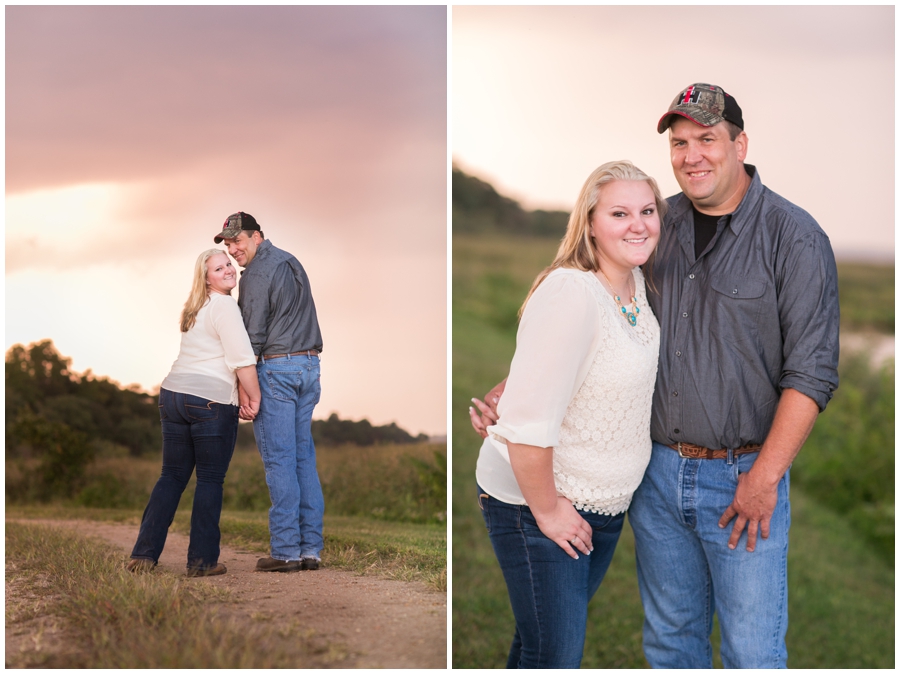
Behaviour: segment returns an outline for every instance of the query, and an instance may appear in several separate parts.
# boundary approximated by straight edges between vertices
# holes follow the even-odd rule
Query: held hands
[[[735,549],[746,525],[747,528],[747,552],[755,551],[758,532],[764,540],[770,536],[770,521],[778,500],[777,483],[770,485],[755,476],[752,470],[738,475],[738,486],[733,500],[718,522],[720,528],[725,528],[729,521],[736,517],[728,544],[729,549]]]
[[[239,419],[250,421],[254,420],[258,413],[260,405],[260,399],[252,400],[249,394],[244,387],[239,384],[238,388],[239,406],[240,404],[239,415]]]
[[[239,412],[239,418],[248,421],[253,421],[256,417],[259,411],[260,404],[260,400],[252,401],[248,400],[247,404],[241,404]]]
[[[558,545],[572,558],[579,559],[576,550],[587,555],[593,550],[592,539],[592,528],[587,522],[577,511],[569,500],[563,496],[557,495],[555,510],[544,514],[540,514],[531,509],[542,533]]]

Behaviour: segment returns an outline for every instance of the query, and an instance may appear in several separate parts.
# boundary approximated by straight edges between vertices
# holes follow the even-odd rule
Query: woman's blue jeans
[[[139,533],[131,557],[158,561],[183,492],[196,466],[197,482],[192,511],[187,564],[189,569],[213,567],[218,563],[220,538],[219,522],[222,506],[224,480],[235,447],[239,410],[238,406],[216,403],[200,397],[160,389],[159,408],[162,426],[163,448],[162,470],[143,515]]]
[[[786,668],[787,592],[787,554],[790,523],[789,472],[778,483],[778,502],[770,523],[770,535],[766,540],[758,536],[754,553],[746,551],[747,533],[745,529],[735,550],[727,548],[734,521],[720,529],[717,522],[734,497],[739,475],[750,470],[759,453],[736,455],[731,464],[725,459],[683,459],[675,450],[654,442],[650,464],[634,497],[628,515],[635,538],[638,580],[645,616],[643,639],[645,656],[653,668],[712,668],[712,649],[710,641],[714,613],[718,615],[722,635],[721,654],[725,668]]]
[[[272,559],[291,561],[303,558],[320,558],[323,545],[324,498],[316,467],[316,453],[311,431],[312,414],[321,394],[319,357],[304,355],[299,356],[259,360],[257,372],[262,398],[259,412],[254,422],[254,432],[265,470],[272,505],[269,511],[269,524]]]
[[[593,553],[574,559],[541,532],[529,508],[505,503],[489,496],[479,487],[479,503],[492,544],[505,578],[516,623],[516,629],[506,668],[579,668],[582,659],[587,623],[588,603],[598,589],[610,563],[623,526],[624,514],[610,516],[578,511],[593,528]]]

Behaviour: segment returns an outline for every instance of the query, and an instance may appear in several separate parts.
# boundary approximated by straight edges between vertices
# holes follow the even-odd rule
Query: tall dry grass
[[[42,647],[6,652],[6,667],[99,668],[253,668],[296,667],[312,662],[326,666],[339,664],[340,651],[330,649],[328,645],[311,641],[303,627],[286,621],[279,631],[289,629],[291,638],[285,639],[268,624],[256,624],[231,617],[222,609],[229,596],[227,591],[196,581],[168,574],[132,575],[123,569],[121,553],[72,533],[45,526],[6,523],[7,582],[25,581],[28,587],[43,594],[38,599],[32,595],[18,612],[15,597],[7,600],[7,628],[46,614],[61,617],[80,636],[75,647],[56,649],[47,637]]]

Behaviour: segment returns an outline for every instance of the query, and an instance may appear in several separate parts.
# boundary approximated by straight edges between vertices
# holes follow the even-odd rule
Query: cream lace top
[[[517,345],[506,386],[498,407],[499,419],[482,445],[476,469],[477,482],[486,493],[507,503],[526,505],[510,465],[506,441],[552,449],[556,491],[571,500],[578,509],[612,515],[626,511],[651,455],[650,416],[659,349],[659,326],[646,300],[643,275],[638,267],[633,270],[639,314],[634,328],[624,318],[612,297],[593,273],[567,269],[553,270],[528,301],[517,335]]]
[[[212,293],[208,301],[198,312],[194,326],[187,332],[182,334],[179,355],[160,387],[175,392],[195,395],[218,403],[239,405],[236,369],[256,364],[256,359],[236,301],[229,295]]]

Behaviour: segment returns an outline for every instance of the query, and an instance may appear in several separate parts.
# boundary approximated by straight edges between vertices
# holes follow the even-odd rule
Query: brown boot
[[[188,567],[187,572],[187,577],[200,577],[220,575],[226,574],[227,570],[224,564],[220,563],[212,567]]]
[[[301,570],[301,564],[299,560],[290,561],[278,560],[268,557],[258,559],[256,571],[277,572],[292,572]]]
[[[149,559],[141,558],[133,558],[127,563],[126,568],[129,572],[138,573],[151,572],[156,565],[156,563]]]

